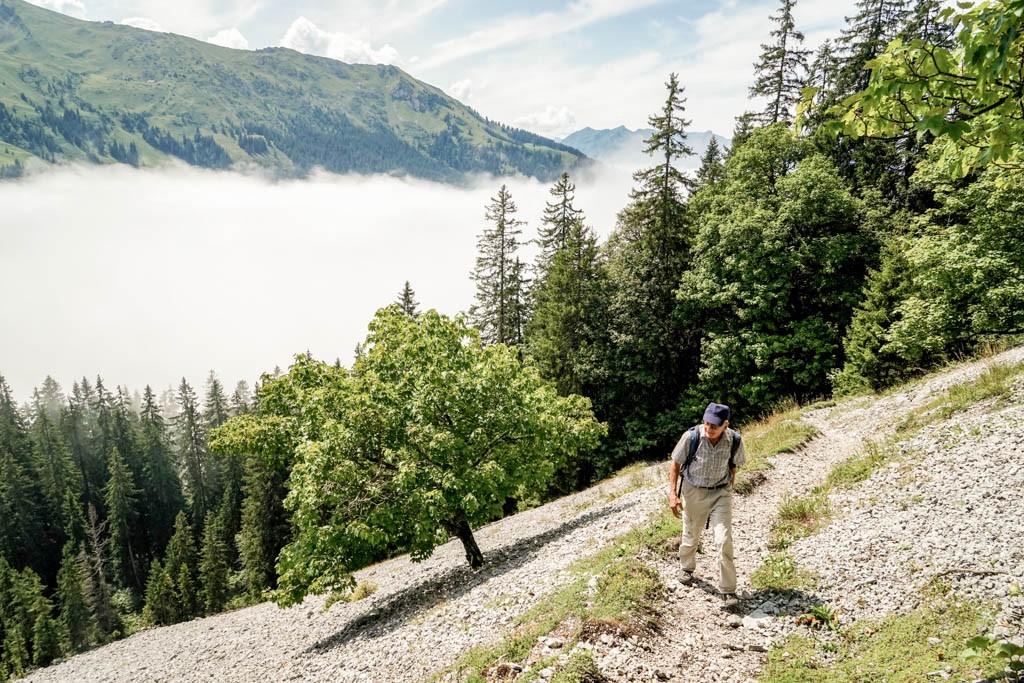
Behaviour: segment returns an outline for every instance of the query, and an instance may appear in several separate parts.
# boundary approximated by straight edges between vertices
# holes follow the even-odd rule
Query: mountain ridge
[[[229,49],[181,36],[103,22],[85,22],[17,0],[0,0],[0,167],[22,166],[34,158],[46,162],[127,163],[137,166],[157,165],[172,157],[206,168],[264,167],[284,176],[304,175],[317,166],[332,172],[395,173],[453,182],[470,173],[521,174],[549,180],[588,161],[581,152],[535,134],[494,122],[395,66],[350,64],[276,47],[253,51]]]
[[[604,163],[631,168],[639,168],[652,165],[652,159],[644,152],[645,142],[654,131],[649,128],[632,130],[623,125],[610,129],[596,129],[589,127],[582,128],[561,139],[561,143],[579,150],[591,158]],[[731,144],[731,140],[708,129],[707,131],[687,131],[687,142],[695,153],[679,161],[680,168],[695,169],[699,167],[701,158],[713,135],[724,152]]]

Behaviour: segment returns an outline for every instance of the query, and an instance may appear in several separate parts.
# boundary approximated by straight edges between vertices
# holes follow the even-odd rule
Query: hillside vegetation
[[[301,175],[318,166],[334,172],[395,173],[452,181],[466,173],[523,174],[549,180],[585,160],[580,152],[527,132],[488,121],[434,87],[426,85],[393,66],[352,65],[279,48],[254,51],[232,50],[176,35],[111,24],[80,21],[18,0],[1,0],[0,5],[0,173],[16,175],[30,159],[154,165],[172,156],[206,169],[253,165],[287,175]]]

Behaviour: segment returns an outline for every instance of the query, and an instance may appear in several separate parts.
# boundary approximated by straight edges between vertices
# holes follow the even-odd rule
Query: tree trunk
[[[466,519],[464,511],[460,510],[453,519],[447,521],[443,524],[447,531],[458,538],[463,544],[467,561],[471,568],[476,569],[480,568],[484,562],[483,556],[476,542],[472,531]]]

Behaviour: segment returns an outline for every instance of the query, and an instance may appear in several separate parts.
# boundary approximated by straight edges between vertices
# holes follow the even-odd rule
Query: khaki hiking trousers
[[[702,533],[710,515],[710,526],[713,533],[719,571],[719,588],[722,593],[735,593],[737,581],[734,560],[732,533],[732,485],[717,489],[706,489],[694,486],[684,479],[682,484],[683,514],[683,529],[681,543],[678,552],[682,570],[693,571],[696,567],[696,552]]]

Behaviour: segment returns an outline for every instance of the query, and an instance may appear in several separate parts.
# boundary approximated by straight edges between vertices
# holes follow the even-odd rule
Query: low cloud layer
[[[482,178],[465,188],[395,178],[318,175],[306,181],[272,182],[250,176],[177,168],[159,171],[141,171],[120,167],[61,169],[0,186],[0,202],[5,208],[0,256],[0,289],[13,294],[0,300],[6,334],[0,335],[0,370],[21,402],[50,374],[67,390],[82,376],[140,390],[148,383],[158,391],[185,378],[198,387],[212,368],[228,387],[241,378],[251,382],[276,365],[286,368],[294,354],[309,350],[315,357],[348,364],[376,309],[393,301],[408,279],[422,307],[454,314],[471,306],[474,290],[470,278],[487,202],[505,181],[526,224],[522,238],[534,237],[551,186],[530,180]],[[615,213],[628,201],[629,173],[611,172],[577,181],[577,204],[603,237],[613,229]]]

